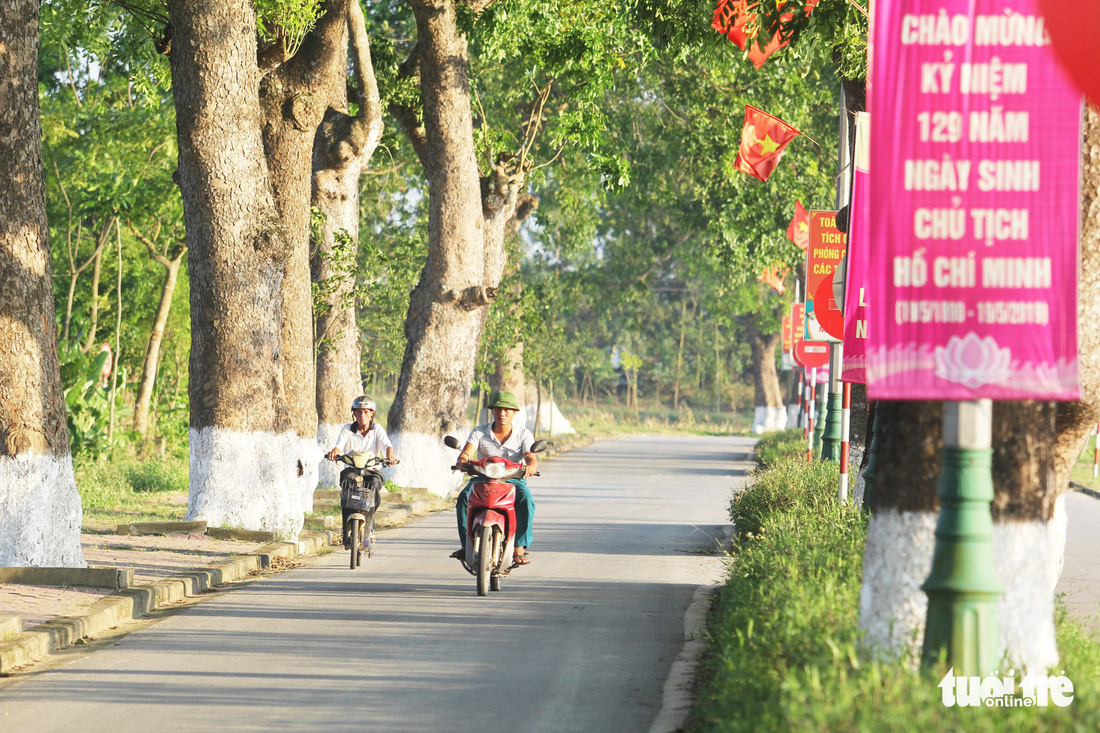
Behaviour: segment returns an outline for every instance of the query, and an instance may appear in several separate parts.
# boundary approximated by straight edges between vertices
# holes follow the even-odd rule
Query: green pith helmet
[[[505,391],[497,391],[491,397],[488,407],[489,409],[498,408],[510,409],[519,411],[520,407],[515,397],[511,392]]]

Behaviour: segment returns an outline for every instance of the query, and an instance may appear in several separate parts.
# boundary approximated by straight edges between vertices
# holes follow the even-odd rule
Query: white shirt
[[[533,433],[524,426],[517,426],[513,424],[511,435],[502,443],[492,434],[492,422],[474,427],[466,442],[474,445],[477,450],[477,459],[498,456],[516,462],[521,462],[524,455],[531,451],[534,441]]]
[[[355,452],[373,452],[379,455],[385,455],[385,449],[392,448],[392,444],[385,431],[379,424],[373,423],[365,433],[355,432],[356,423],[352,423],[344,426],[339,433],[335,448],[339,454],[344,454]]]

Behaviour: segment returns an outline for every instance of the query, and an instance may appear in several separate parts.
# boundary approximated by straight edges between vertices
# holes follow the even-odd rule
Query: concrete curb
[[[82,586],[119,589],[132,586],[134,573],[131,568],[97,567],[85,568],[40,567],[0,567],[0,583],[52,586]]]
[[[1069,484],[1071,489],[1087,495],[1095,499],[1100,499],[1100,493],[1081,484],[1070,480]]]
[[[696,676],[696,667],[706,647],[707,633],[707,616],[711,601],[720,586],[698,586],[684,616],[684,645],[672,667],[663,688],[661,709],[649,729],[650,733],[675,733],[682,729],[694,705],[693,686]]]
[[[88,638],[126,622],[144,616],[157,609],[209,591],[216,586],[245,578],[254,573],[270,568],[275,557],[291,558],[315,552],[329,543],[328,533],[308,532],[301,535],[298,542],[277,542],[245,555],[236,556],[217,563],[183,572],[152,583],[123,588],[91,605],[86,613],[78,616],[58,617],[0,642],[0,674],[9,674],[15,668],[44,658],[52,652],[67,646],[81,643]]]

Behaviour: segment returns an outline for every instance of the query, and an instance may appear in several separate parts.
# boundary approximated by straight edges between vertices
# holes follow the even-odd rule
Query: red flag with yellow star
[[[712,19],[711,27],[723,34],[743,52],[746,48],[747,39],[746,25],[755,19],[755,14],[751,11],[759,4],[755,2],[750,4],[747,0],[718,0]],[[748,50],[747,57],[757,69],[761,68],[770,55],[788,45],[789,41],[781,41],[778,32],[769,39],[761,35],[757,37]],[[805,14],[809,16],[816,4],[816,0],[809,0],[805,6]],[[780,18],[782,22],[787,23],[793,19],[793,13],[784,13]]]
[[[796,136],[802,134],[790,125],[750,105],[746,105],[744,126],[738,155],[734,165],[736,169],[765,182],[778,164],[784,153],[786,145]]]
[[[807,250],[809,237],[809,214],[803,207],[800,202],[796,200],[796,212],[786,231],[787,237],[797,246],[803,251]]]

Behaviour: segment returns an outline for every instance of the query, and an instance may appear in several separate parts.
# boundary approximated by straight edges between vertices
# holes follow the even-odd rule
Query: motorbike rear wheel
[[[480,546],[478,554],[477,592],[480,597],[488,594],[493,556],[493,527],[486,525],[482,525],[481,530]]]

